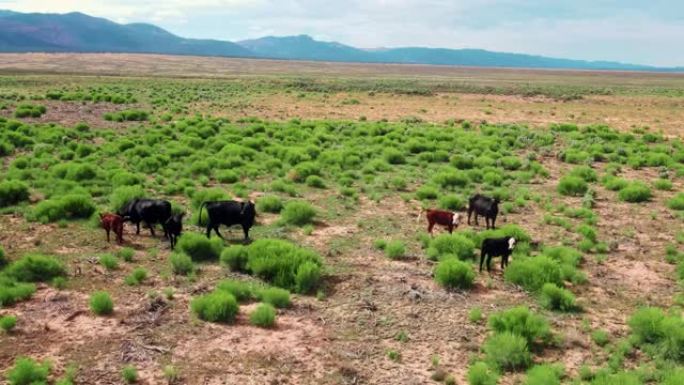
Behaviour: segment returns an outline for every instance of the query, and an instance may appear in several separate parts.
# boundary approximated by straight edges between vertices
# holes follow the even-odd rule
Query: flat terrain
[[[13,315],[19,320],[13,332],[0,332],[0,373],[8,374],[20,355],[52,362],[51,380],[61,376],[70,365],[77,365],[76,384],[120,384],[123,366],[135,366],[142,384],[435,384],[452,375],[458,384],[466,384],[472,363],[485,360],[503,384],[537,385],[555,382],[528,382],[525,368],[496,368],[485,342],[495,335],[486,318],[521,304],[547,320],[552,338],[531,341],[529,351],[534,364],[562,364],[561,384],[656,384],[681,370],[684,345],[681,341],[640,341],[630,318],[642,306],[658,307],[680,321],[683,298],[678,280],[684,279],[684,212],[673,203],[684,189],[684,75],[670,74],[549,71],[269,61],[142,55],[2,54],[0,62],[0,245],[11,262],[33,253],[57,257],[66,266],[65,286],[38,278],[33,296],[0,308],[0,316]],[[123,247],[107,241],[94,213],[114,210],[119,194],[133,185],[149,196],[167,199],[186,214],[184,233],[204,233],[196,218],[203,197],[249,199],[256,201],[307,202],[317,215],[306,225],[288,224],[284,213],[259,211],[252,240],[282,239],[320,255],[323,275],[316,289],[302,294],[292,288],[292,305],[278,310],[273,328],[254,327],[248,318],[261,300],[245,300],[232,323],[205,322],[189,309],[193,299],[213,291],[223,279],[275,285],[277,280],[231,269],[217,260],[196,261],[191,275],[175,274],[168,261],[172,253],[166,240],[126,224]],[[477,272],[480,237],[514,234],[522,239],[508,268],[513,271],[545,258],[557,274],[531,268],[522,277],[543,277],[576,296],[576,307],[563,312],[545,305],[541,293],[510,273],[503,274],[495,257],[492,273]],[[499,232],[487,232],[482,225],[461,223],[452,239],[441,227],[428,237],[422,208],[439,207],[464,213],[467,199],[475,191],[500,198]],[[446,288],[435,280],[435,268],[460,256],[475,272],[473,285],[466,289]],[[89,308],[89,296],[100,289],[110,293],[116,307],[110,316],[96,316]],[[44,205],[68,194],[84,201],[54,219]],[[222,230],[224,251],[240,247],[242,232],[237,227]],[[2,195],[3,183],[23,183],[28,195],[12,202]],[[560,180],[571,174],[584,181],[584,188],[569,194],[559,191]],[[616,183],[647,188],[650,196],[633,203]],[[104,268],[101,256],[120,254],[125,247],[133,250],[132,261],[117,257],[117,269]],[[400,242],[405,248],[396,259],[377,246],[379,240]],[[551,247],[582,255],[577,265],[552,254]],[[139,284],[125,284],[128,275],[141,266],[149,276]],[[16,117],[23,104],[46,109],[40,116]],[[117,112],[144,111],[146,117],[117,122]],[[462,249],[439,252],[436,239],[450,239]],[[684,326],[673,321],[671,332],[684,333]],[[616,376],[625,374],[637,382],[619,382]],[[178,373],[177,379],[164,373],[171,368]]]

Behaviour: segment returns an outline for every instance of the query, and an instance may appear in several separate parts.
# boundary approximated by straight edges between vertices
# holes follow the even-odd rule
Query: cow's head
[[[256,214],[255,205],[253,201],[249,200],[250,201],[245,201],[241,202],[241,208],[240,215],[249,215]]]
[[[509,250],[513,250],[515,246],[517,241],[516,240],[514,237],[510,237],[508,240],[508,242]]]
[[[460,223],[461,217],[460,213],[453,212],[452,217],[452,223],[456,228]]]

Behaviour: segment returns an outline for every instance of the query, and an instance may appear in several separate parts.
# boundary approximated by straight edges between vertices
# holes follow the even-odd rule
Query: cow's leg
[[[150,230],[152,237],[156,237],[156,235],[154,229],[154,224],[152,223],[145,222],[148,227]]]
[[[453,232],[453,224],[449,224],[448,226],[448,230],[451,235]]]
[[[482,272],[483,265],[486,255],[487,254],[483,253],[481,255],[480,262],[479,271]]]
[[[107,227],[105,230],[106,232],[107,242],[110,243],[110,231]]]
[[[479,226],[478,218],[478,214],[476,210],[474,213],[474,217],[475,225],[478,226]]]
[[[428,232],[432,235],[433,234],[432,231],[435,223],[433,222],[429,222],[428,229],[427,228]]]
[[[211,235],[211,230],[213,226],[214,225],[210,222],[208,222],[206,230],[206,235],[209,240]]]
[[[214,226],[214,231],[218,237],[219,236],[222,240],[223,239],[225,238],[220,234],[219,230],[220,224],[218,224]]]
[[[468,211],[468,217],[467,224],[470,225],[471,221],[471,215],[473,210],[469,208]]]
[[[244,239],[246,243],[247,242],[249,241],[249,228],[248,226],[243,224],[242,227],[244,235]]]
[[[140,221],[136,222],[136,235],[139,235],[140,233],[140,222],[138,222]]]
[[[487,271],[490,272],[491,272],[491,262],[492,256],[490,253],[487,257],[487,262],[486,260],[487,267]]]
[[[497,228],[495,226],[496,216],[493,216],[491,220],[491,225],[492,229],[493,229]]]

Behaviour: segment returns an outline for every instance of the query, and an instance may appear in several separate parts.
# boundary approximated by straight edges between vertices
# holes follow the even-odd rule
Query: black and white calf
[[[508,264],[508,260],[514,249],[516,244],[516,239],[512,237],[504,237],[500,238],[488,238],[483,240],[481,247],[480,272],[482,271],[483,263],[486,257],[487,272],[490,272],[490,263],[492,258],[499,256],[501,257],[501,269],[503,270]]]

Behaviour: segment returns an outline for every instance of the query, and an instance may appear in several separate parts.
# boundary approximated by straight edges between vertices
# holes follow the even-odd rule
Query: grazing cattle
[[[180,212],[179,214],[175,214],[170,217],[166,222],[166,229],[168,237],[170,242],[171,248],[173,250],[177,241],[177,238],[181,235],[182,231],[182,220],[185,214]]]
[[[241,225],[243,230],[246,242],[249,238],[249,230],[253,225],[256,214],[255,205],[252,201],[242,202],[230,200],[231,201],[223,201],[203,202],[200,208],[199,223],[201,227],[202,213],[202,209],[206,206],[208,217],[206,232],[207,237],[210,238],[212,228],[218,236],[223,238],[218,229],[221,224],[228,226],[237,225]]]
[[[116,214],[110,213],[99,214],[101,224],[106,232],[107,242],[110,242],[110,231],[114,232],[117,238],[117,242],[122,245],[123,241],[123,228],[124,218]]]
[[[508,264],[509,258],[516,244],[516,239],[512,237],[504,237],[502,238],[488,238],[483,240],[481,247],[480,272],[482,271],[483,263],[486,257],[487,270],[489,273],[491,259],[498,256],[502,257],[501,264],[502,271]]]
[[[154,225],[160,223],[164,229],[165,238],[168,238],[168,232],[166,228],[166,223],[172,215],[172,210],[170,202],[164,200],[150,199],[133,199],[117,212],[121,216],[126,218],[126,220],[136,224],[136,234],[140,234],[140,222],[144,222],[149,228],[153,237],[155,236]]]
[[[469,198],[468,215],[468,224],[470,225],[471,214],[475,212],[475,224],[479,226],[478,219],[478,215],[481,215],[485,217],[486,224],[486,228],[495,228],[495,223],[498,213],[498,205],[500,202],[498,198],[492,198],[477,194]]]
[[[435,224],[441,225],[447,228],[450,234],[452,233],[454,228],[458,227],[460,223],[461,216],[459,213],[448,211],[429,209],[426,210],[426,215],[428,223],[428,231],[432,236],[432,231]],[[420,213],[418,217],[420,219]]]

